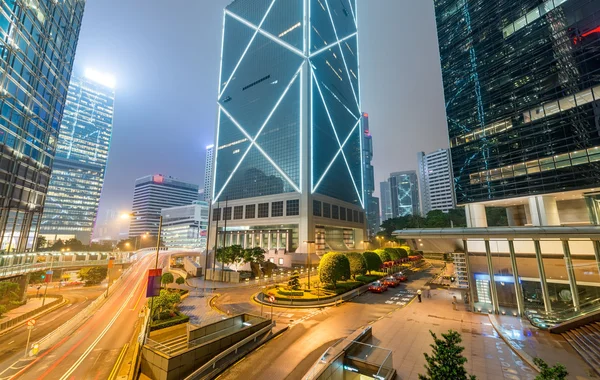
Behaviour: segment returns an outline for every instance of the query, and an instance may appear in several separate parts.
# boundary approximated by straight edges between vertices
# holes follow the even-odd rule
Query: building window
[[[260,203],[262,204],[258,204],[258,218],[268,218],[269,216],[269,203]]]
[[[364,224],[364,212],[360,212],[359,217],[359,223]]]
[[[223,210],[223,219],[226,220],[231,220],[232,214],[232,208],[230,207],[225,207]]]
[[[321,202],[319,201],[313,200],[313,215],[316,216],[322,216],[321,209]]]
[[[254,205],[246,205],[246,211],[245,218],[248,219],[253,219],[255,218],[256,206]]]
[[[235,206],[234,209],[234,219],[239,220],[239,219],[243,219],[243,215],[244,207],[242,206]]]
[[[275,259],[273,258],[269,258],[269,262],[274,263],[275,261]]]
[[[288,200],[286,203],[286,216],[298,216],[299,214],[299,200]]]
[[[356,210],[354,210],[353,213],[353,219],[355,223],[358,223],[359,221],[359,212]]]
[[[323,217],[327,218],[331,218],[331,205],[328,203],[323,203]]]
[[[284,260],[283,258],[279,258],[279,259],[278,261],[280,266],[284,265]]]
[[[283,215],[283,201],[278,201],[280,202],[272,202],[271,207],[271,216],[274,217],[282,217]]]
[[[339,219],[339,206],[335,205],[332,205],[332,218],[335,219]]]
[[[342,207],[340,207],[340,218],[338,219],[345,221],[346,219],[346,208]]]
[[[216,208],[212,210],[214,211],[213,212],[212,221],[219,221],[221,216],[221,210],[220,208]]]

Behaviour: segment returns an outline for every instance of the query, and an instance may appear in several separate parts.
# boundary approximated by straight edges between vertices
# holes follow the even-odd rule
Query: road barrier
[[[55,298],[57,299],[43,306],[33,310],[11,319],[5,321],[0,324],[0,333],[7,329],[8,329],[20,324],[34,316],[54,307],[62,303],[63,301],[63,295],[47,295],[46,298]]]

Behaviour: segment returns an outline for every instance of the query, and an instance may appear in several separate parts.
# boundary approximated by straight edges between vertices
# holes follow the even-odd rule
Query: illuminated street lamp
[[[307,266],[309,270],[307,271],[308,275],[308,290],[310,290],[310,279],[311,259],[311,250],[310,248],[312,244],[315,244],[315,241],[304,241],[304,242],[307,246]]]

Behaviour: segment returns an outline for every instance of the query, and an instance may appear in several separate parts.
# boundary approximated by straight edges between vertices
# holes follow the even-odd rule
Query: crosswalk
[[[385,304],[392,305],[402,306],[406,306],[409,302],[413,300],[416,295],[415,291],[408,289],[402,289],[404,290],[399,290],[395,292],[395,294],[385,301]]]

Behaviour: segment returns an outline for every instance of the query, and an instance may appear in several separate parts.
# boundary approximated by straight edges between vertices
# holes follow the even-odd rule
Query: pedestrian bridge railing
[[[84,260],[62,261],[50,261],[26,264],[6,266],[0,267],[0,277],[8,277],[46,270],[53,268],[56,269],[84,267],[85,266],[104,266],[109,264],[109,258],[102,260]],[[119,264],[128,263],[130,259],[120,259],[114,260],[114,264]]]

